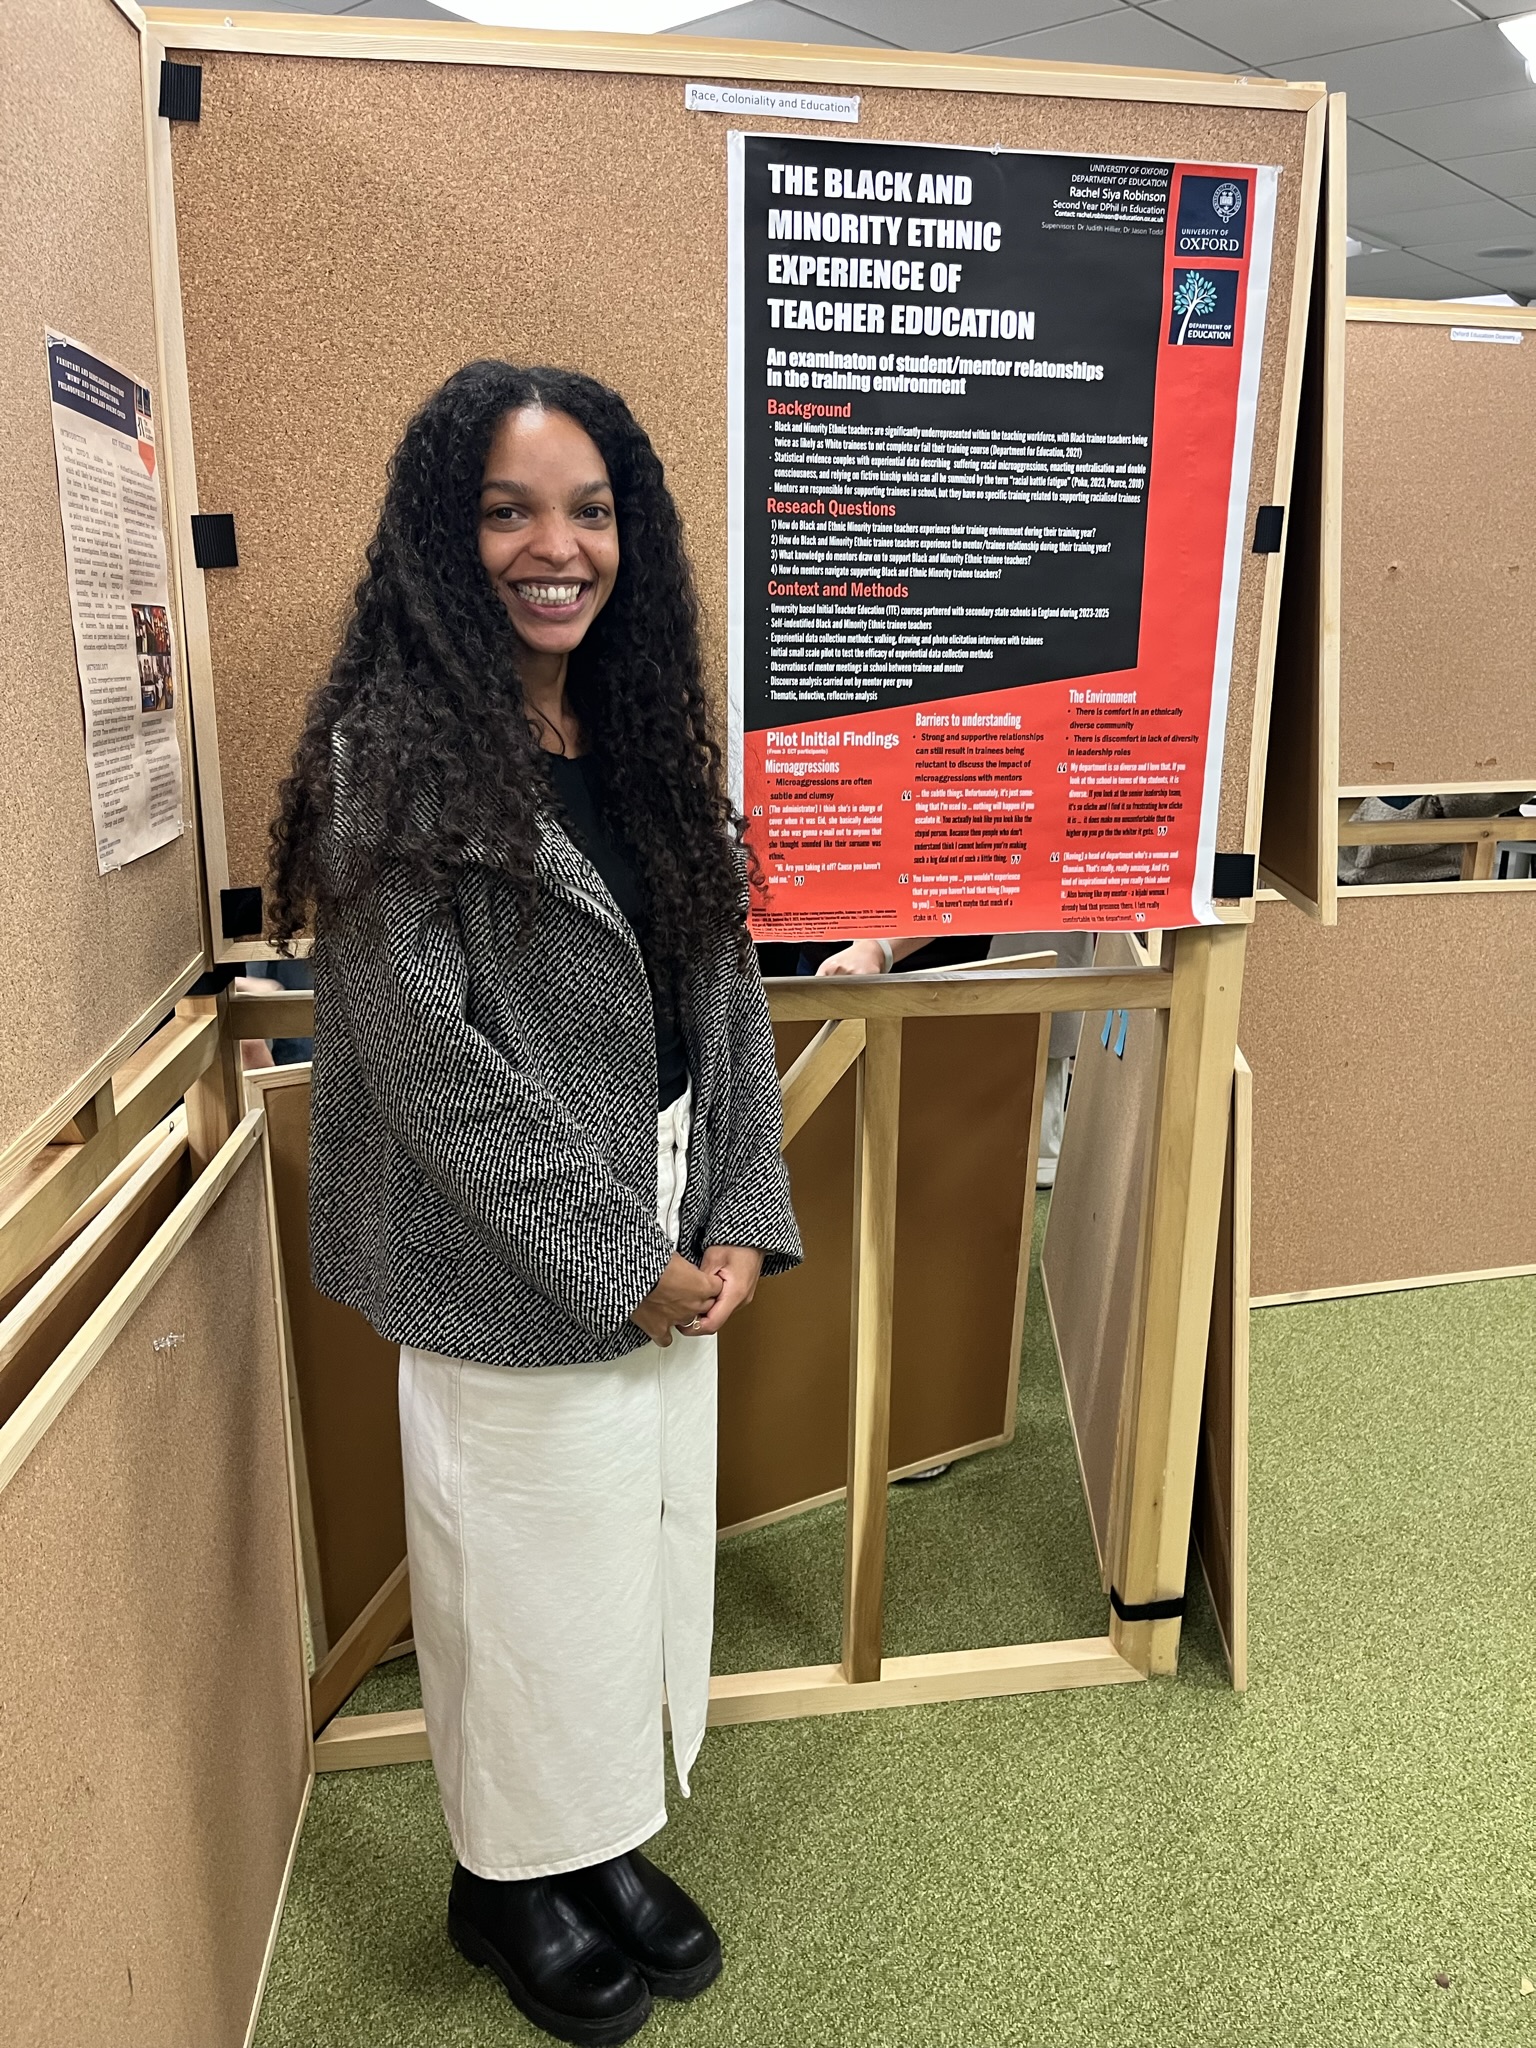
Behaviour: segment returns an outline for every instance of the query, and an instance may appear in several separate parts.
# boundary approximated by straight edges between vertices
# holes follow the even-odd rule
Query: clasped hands
[[[675,1253],[657,1284],[632,1312],[631,1318],[657,1345],[670,1346],[674,1327],[691,1336],[715,1335],[739,1306],[752,1300],[761,1272],[762,1252],[745,1247],[710,1246],[699,1266]]]

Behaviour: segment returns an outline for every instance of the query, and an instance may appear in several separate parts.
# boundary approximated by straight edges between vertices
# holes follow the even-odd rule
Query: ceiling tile
[[[1458,271],[1481,281],[1485,289],[1510,291],[1528,297],[1536,293],[1536,232],[1517,245],[1532,250],[1532,255],[1520,257],[1491,257],[1480,255],[1473,246],[1454,243],[1436,244],[1411,252],[1418,259]]]
[[[889,41],[791,4],[786,0],[748,0],[748,4],[711,14],[702,15],[665,33],[687,36],[714,36],[738,39],[859,46]]]
[[[1069,24],[986,44],[987,53],[1065,62],[1096,63],[1164,69],[1228,72],[1241,68],[1240,60],[1233,60],[1222,51],[1182,33],[1137,8],[1124,8],[1112,14],[1101,14]]]
[[[1536,146],[1536,89],[1375,116],[1373,126],[1435,161]]]
[[[1352,156],[1348,184],[1348,199],[1351,218],[1369,219],[1389,213],[1400,214],[1420,208],[1473,204],[1487,196],[1474,185],[1443,166],[1413,159],[1387,170],[1356,173]]]
[[[323,12],[365,16],[383,16],[414,19],[463,19],[453,9],[432,4],[432,0],[343,0],[341,5],[324,4],[324,0],[304,0],[311,12],[318,4]],[[262,0],[263,8],[269,0]]]
[[[1320,67],[1331,88],[1348,93],[1349,111],[1366,119],[1407,109],[1506,94],[1534,96],[1523,58],[1492,23],[1481,23],[1447,31],[1386,42],[1316,58],[1296,60],[1313,76]]]
[[[1351,257],[1346,266],[1346,291],[1355,295],[1441,298],[1489,288],[1463,272],[1427,261],[1420,255],[1397,251]]]
[[[960,51],[1026,32],[1055,26],[1099,13],[1117,11],[1121,0],[954,0],[942,7],[929,0],[807,0],[808,9],[830,20],[851,25],[904,47],[921,50]]]
[[[1448,168],[1469,180],[1506,197],[1526,198],[1536,194],[1536,146],[1529,148],[1451,159]]]
[[[1430,244],[1458,241],[1469,246],[1528,241],[1536,231],[1536,217],[1494,197],[1463,205],[1416,209],[1393,214],[1358,210],[1351,194],[1350,225],[1400,247],[1419,249]]]
[[[1283,64],[1288,60],[1435,30],[1466,26],[1469,16],[1452,0],[1150,0],[1145,12],[1217,45],[1256,67]]]
[[[1368,173],[1393,167],[1413,164],[1423,161],[1414,152],[1356,120],[1350,120],[1347,125],[1347,160],[1351,179],[1358,172]]]

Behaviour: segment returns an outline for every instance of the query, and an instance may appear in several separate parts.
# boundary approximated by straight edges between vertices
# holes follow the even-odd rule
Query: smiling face
[[[480,559],[526,648],[545,657],[563,657],[577,646],[611,594],[620,560],[613,493],[602,455],[586,432],[567,414],[531,407],[508,413],[499,423],[489,451],[481,485],[478,542]]]

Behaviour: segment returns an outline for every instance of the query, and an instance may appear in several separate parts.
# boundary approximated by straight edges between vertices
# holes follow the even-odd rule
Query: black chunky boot
[[[564,1874],[554,1882],[600,1923],[615,1945],[633,1962],[654,1992],[675,1999],[693,1998],[718,1976],[723,1963],[719,1937],[704,1913],[683,1889],[636,1850],[610,1860]]]
[[[642,1976],[577,1899],[557,1888],[560,1880],[549,1878],[509,1881],[484,1880],[456,1864],[450,1894],[447,1929],[454,1945],[468,1961],[495,1971],[517,2008],[534,2024],[562,2041],[602,2048],[628,2040],[647,2021],[652,1997]]]

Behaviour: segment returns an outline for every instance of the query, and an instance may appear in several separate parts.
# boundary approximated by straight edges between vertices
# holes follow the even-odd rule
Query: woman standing
[[[401,1345],[400,1404],[414,1627],[432,1755],[456,1857],[448,1930],[464,1955],[495,1970],[524,2014],[564,2040],[616,2043],[644,2024],[652,1992],[690,1997],[719,1973],[720,1943],[702,1911],[636,1849],[664,1824],[663,1688],[682,1790],[704,1733],[714,1564],[715,1334],[758,1282],[801,1256],[780,1150],[780,1102],[767,1012],[746,929],[744,865],[701,685],[696,605],[677,512],[649,441],[618,395],[577,374],[478,362],[452,376],[405,429],[340,654],[311,707],[274,830],[274,933],[286,941],[316,916],[311,1245],[315,1283]]]

